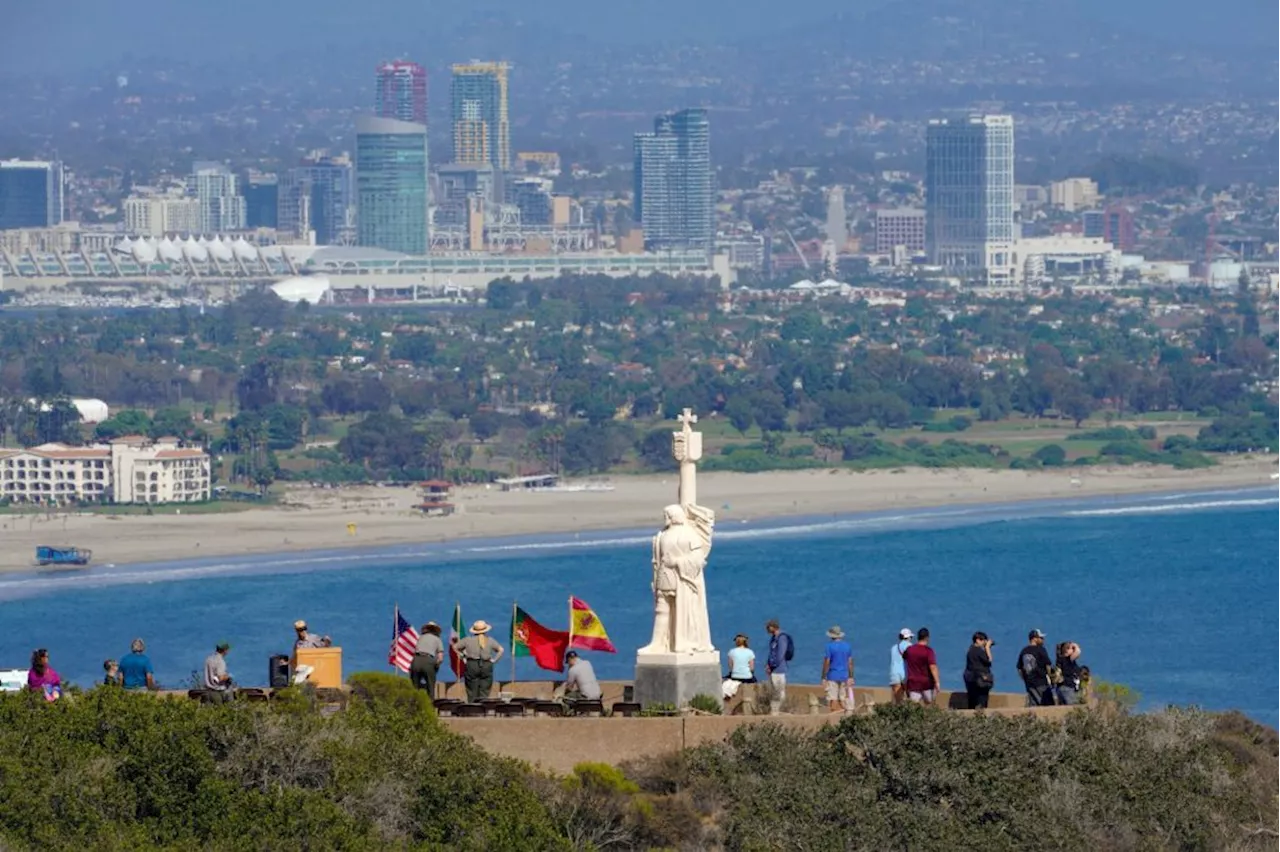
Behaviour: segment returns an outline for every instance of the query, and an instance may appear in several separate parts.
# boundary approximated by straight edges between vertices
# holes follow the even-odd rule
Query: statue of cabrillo
[[[702,434],[692,431],[691,426],[698,419],[686,408],[679,419],[683,431],[673,433],[673,454],[680,464],[679,503],[664,508],[664,527],[652,540],[652,586],[655,602],[654,632],[651,643],[638,651],[638,655],[655,654],[713,652],[707,607],[705,574],[715,517],[713,511],[696,504],[696,461],[701,458]]]

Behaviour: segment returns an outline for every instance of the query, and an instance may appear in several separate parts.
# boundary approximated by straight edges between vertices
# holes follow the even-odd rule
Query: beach
[[[505,492],[496,487],[468,486],[454,490],[455,515],[426,518],[413,507],[423,500],[417,487],[288,488],[279,505],[224,513],[127,515],[63,512],[0,515],[0,573],[31,570],[35,546],[49,544],[93,549],[93,565],[126,564],[208,557],[437,542],[451,539],[658,527],[663,506],[675,500],[677,481],[674,476],[618,476],[592,481],[611,485],[612,490]],[[892,471],[805,470],[752,474],[700,473],[699,500],[716,511],[719,519],[739,521],[783,517],[837,515],[869,511],[1187,490],[1209,490],[1268,485],[1277,463],[1273,455],[1230,459],[1212,468],[1182,471],[1166,467],[1138,466],[1027,471],[964,469],[907,469]]]

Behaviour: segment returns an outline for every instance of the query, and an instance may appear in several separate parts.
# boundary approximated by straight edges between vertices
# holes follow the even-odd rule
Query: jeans
[[[1079,695],[1078,691],[1075,687],[1063,684],[1057,688],[1060,705],[1073,706],[1079,704]]]
[[[233,696],[231,688],[219,690],[206,688],[203,693],[202,698],[202,703],[219,704],[226,703],[232,700]]]
[[[968,702],[968,708],[972,710],[974,709],[987,708],[989,705],[989,696],[992,688],[977,686],[970,682],[966,682],[966,690]]]
[[[786,685],[787,677],[786,673],[775,673],[770,673],[770,682],[772,689],[772,695],[770,701],[770,715],[778,715],[781,711],[786,699]]]
[[[1055,706],[1055,698],[1052,688],[1047,684],[1040,686],[1027,685],[1026,688],[1027,697],[1025,706],[1029,707],[1046,706]]]
[[[475,703],[484,698],[489,697],[493,683],[493,661],[474,659],[467,659],[464,677],[468,703]]]
[[[409,676],[415,687],[427,691],[432,699],[435,698],[438,664],[434,656],[415,654],[410,667]]]

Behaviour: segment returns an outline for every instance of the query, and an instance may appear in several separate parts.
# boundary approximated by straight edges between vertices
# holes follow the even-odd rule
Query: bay
[[[1095,676],[1140,691],[1144,709],[1173,704],[1240,710],[1263,723],[1277,725],[1277,501],[1274,489],[1246,490],[904,511],[747,524],[722,515],[707,576],[714,639],[725,650],[740,631],[764,654],[764,621],[777,616],[796,641],[793,681],[817,681],[827,627],[842,625],[854,649],[859,684],[887,684],[890,648],[900,627],[930,627],[945,685],[957,689],[971,632],[982,629],[995,639],[996,690],[1018,691],[1012,660],[1032,627],[1045,630],[1050,642],[1078,641]],[[49,647],[53,665],[66,678],[85,686],[101,678],[101,661],[126,654],[132,637],[144,637],[162,685],[182,688],[218,640],[231,642],[230,668],[243,685],[266,683],[268,655],[288,652],[294,619],[302,618],[343,647],[345,671],[385,670],[396,604],[416,626],[431,618],[447,626],[456,601],[466,621],[485,618],[506,634],[514,601],[547,626],[564,629],[571,593],[591,603],[621,653],[590,655],[601,678],[630,679],[635,648],[646,643],[651,625],[649,531],[453,542],[448,544],[93,568],[80,574],[11,576],[0,579],[0,667],[25,667],[33,647]],[[515,669],[520,680],[554,678],[523,658]],[[511,674],[505,659],[498,676]]]

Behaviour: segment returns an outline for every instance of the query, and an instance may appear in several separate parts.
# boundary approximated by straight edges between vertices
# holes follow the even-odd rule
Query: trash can
[[[290,658],[286,655],[272,655],[269,660],[269,672],[268,683],[272,689],[282,689],[290,686]]]

